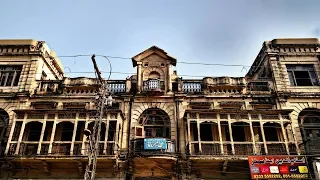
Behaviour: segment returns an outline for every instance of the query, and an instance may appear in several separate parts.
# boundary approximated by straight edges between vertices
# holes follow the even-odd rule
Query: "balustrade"
[[[202,87],[201,82],[184,82],[182,88],[183,92],[188,93],[197,93],[202,92]]]
[[[82,142],[80,141],[76,142],[74,142],[73,155],[81,155],[82,146]]]
[[[148,80],[143,82],[143,88],[145,91],[156,90],[164,90],[164,82],[157,79],[150,79]]]
[[[38,144],[37,142],[29,143],[22,142],[20,145],[19,154],[21,156],[32,156],[37,154]]]
[[[63,90],[62,86],[62,82],[58,81],[51,81],[41,80],[43,81],[38,81],[38,89],[35,90],[35,94],[49,94],[47,95],[54,94],[62,94],[62,91],[65,95],[78,96],[91,96],[96,94],[96,89],[90,88],[86,86],[76,85],[67,86],[66,89]],[[109,91],[114,94],[121,93],[125,93],[126,91],[126,86],[125,81],[111,81],[108,85]]]
[[[121,83],[112,83],[108,84],[109,91],[112,93],[122,93],[126,92],[126,86],[125,81]]]
[[[202,152],[200,153],[203,155],[221,155],[221,150],[220,143],[214,143],[202,142],[201,145]]]
[[[40,155],[48,155],[49,149],[49,147],[50,143],[46,143],[42,142],[40,151]]]
[[[286,155],[288,154],[286,150],[286,147],[284,143],[267,143],[268,156],[269,155]]]
[[[249,82],[248,85],[248,90],[251,91],[270,91],[269,83],[267,82],[260,81],[256,82]]]
[[[40,80],[42,81],[37,81],[38,85],[38,89],[36,89],[35,94],[57,94],[61,92],[59,90],[61,86],[61,82],[58,80]]]
[[[253,148],[253,144],[251,143],[234,143],[234,149],[235,155],[253,155],[254,153]]]
[[[223,155],[235,155],[239,156],[260,155],[266,155],[263,142],[260,142],[255,144],[255,149],[252,147],[254,147],[252,142],[237,142],[233,143],[229,142],[223,142]],[[221,148],[220,143],[216,142],[210,142],[202,141],[201,144],[201,152],[199,149],[199,144],[196,140],[195,142],[190,142],[190,148],[188,144],[188,148],[187,150],[190,155],[205,155],[218,156],[222,155],[222,151]],[[279,143],[269,143],[267,144],[268,152],[269,155],[287,155],[286,147],[283,141]],[[288,145],[291,150],[290,154],[297,154],[294,142]],[[234,151],[233,153],[232,148],[233,146]]]
[[[52,147],[52,149],[51,154],[54,155],[70,155],[70,153],[71,143],[54,143]]]

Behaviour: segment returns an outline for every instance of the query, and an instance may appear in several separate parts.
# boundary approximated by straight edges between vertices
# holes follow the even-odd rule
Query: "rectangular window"
[[[292,86],[319,86],[319,80],[317,74],[313,65],[286,65],[289,78],[291,87]]]
[[[163,137],[163,128],[156,128],[156,137]]]
[[[150,128],[146,128],[145,131],[145,136],[148,137],[152,137],[152,129]]]
[[[0,65],[0,86],[10,87],[14,86],[18,86],[19,81],[22,69],[22,65],[13,66],[5,65]]]

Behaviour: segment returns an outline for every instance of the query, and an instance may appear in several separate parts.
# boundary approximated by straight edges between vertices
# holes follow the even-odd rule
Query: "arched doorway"
[[[299,115],[299,125],[303,142],[305,149],[308,154],[311,154],[320,153],[320,110],[318,109],[306,109],[302,111],[301,111]]]
[[[140,116],[138,120],[138,125],[136,126],[135,137],[136,138],[169,138],[171,137],[170,128],[170,119],[167,113],[164,111],[160,109],[156,108],[149,108],[144,111]]]

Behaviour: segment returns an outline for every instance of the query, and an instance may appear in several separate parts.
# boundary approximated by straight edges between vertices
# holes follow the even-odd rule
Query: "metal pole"
[[[92,58],[93,64],[98,77],[101,84],[101,86],[98,92],[98,96],[96,98],[96,102],[95,102],[97,110],[95,117],[95,121],[93,129],[93,131],[90,135],[90,130],[88,134],[89,143],[89,147],[88,162],[84,176],[84,180],[94,180],[95,178],[97,162],[97,158],[99,154],[99,148],[100,136],[102,120],[105,112],[105,105],[107,98],[106,98],[108,94],[108,86],[107,82],[104,82],[101,76],[101,72],[99,70],[95,60],[95,55],[93,55]],[[100,93],[101,91],[102,89],[102,93]]]

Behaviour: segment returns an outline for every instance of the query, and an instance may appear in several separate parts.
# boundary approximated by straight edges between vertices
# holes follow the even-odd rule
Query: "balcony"
[[[34,143],[30,143],[31,142],[27,143],[21,143],[21,145],[19,151],[19,155],[24,156],[35,156],[37,153],[38,143],[32,142]]]
[[[234,154],[237,155],[252,155],[254,154],[253,149],[253,145],[252,143],[248,143],[244,142],[246,143],[234,143]]]
[[[238,156],[261,155],[266,155],[266,153],[263,142],[256,143],[255,146],[255,150],[252,142],[233,142],[235,143],[227,142],[223,142],[222,147],[219,142],[214,142],[202,141],[200,147],[198,141],[193,141],[195,142],[190,142],[190,143],[187,147],[187,153],[188,153],[193,156],[203,155],[210,156]],[[268,154],[267,155],[288,155],[286,147],[284,143],[285,142],[276,142],[278,143],[272,142],[273,143],[268,142],[267,145]],[[290,154],[293,155],[297,154],[295,146],[295,144],[289,144],[292,146],[289,146],[290,150]]]
[[[185,93],[194,93],[198,94],[202,92],[202,81],[200,80],[183,80],[182,91]]]
[[[267,143],[268,156],[269,155],[288,155],[287,150],[286,152],[286,147],[284,143]]]
[[[40,152],[38,153],[39,142],[26,141],[22,141],[24,142],[21,142],[20,147],[18,153],[19,156],[29,157],[40,156],[56,157],[59,156],[87,156],[88,154],[89,147],[87,141],[84,146],[83,148],[82,143],[82,141],[76,141],[74,142],[73,151],[71,147],[73,143],[69,142],[65,142],[61,141],[57,142],[53,142],[52,146],[51,153],[49,153],[50,146],[50,142],[48,141],[44,141],[41,143]],[[107,141],[106,146],[105,148],[105,142],[100,141],[99,146],[99,156],[107,156],[114,155],[115,142],[113,141]],[[9,149],[7,156],[13,156],[18,155],[15,153],[18,146],[17,147],[17,142],[10,144]]]
[[[249,91],[270,91],[270,86],[268,82],[264,81],[259,81],[255,82],[249,82],[247,87]]]
[[[35,95],[55,95],[62,94],[62,84],[60,80],[39,80],[37,81],[38,87],[34,92]]]
[[[173,140],[162,138],[140,138],[131,141],[131,152],[135,155],[147,155],[145,156],[151,155],[149,156],[156,155],[175,155],[176,152],[175,147],[175,141]]]
[[[161,91],[165,90],[164,83],[164,81],[161,81],[157,79],[150,79],[148,80],[143,82],[143,90],[146,91],[154,91],[163,92]]]

